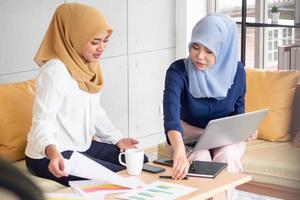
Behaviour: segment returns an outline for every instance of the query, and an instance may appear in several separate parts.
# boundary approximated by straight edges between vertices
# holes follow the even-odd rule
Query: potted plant
[[[272,6],[271,11],[271,22],[274,23],[278,23],[280,14],[280,11],[278,6]]]

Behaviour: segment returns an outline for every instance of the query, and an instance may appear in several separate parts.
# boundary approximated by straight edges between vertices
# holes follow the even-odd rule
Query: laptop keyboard
[[[197,141],[193,141],[195,142],[186,143],[185,146],[191,147],[194,148],[197,143]]]

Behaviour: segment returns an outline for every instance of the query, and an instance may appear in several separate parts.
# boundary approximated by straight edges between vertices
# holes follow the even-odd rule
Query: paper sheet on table
[[[104,199],[104,195],[97,194],[97,196],[93,196],[83,197],[77,194],[71,193],[45,193],[46,200],[100,200]]]
[[[122,194],[119,196],[117,196],[117,198],[127,200],[135,200],[140,199],[140,200],[144,199],[151,200],[164,200],[168,199],[169,200],[174,199],[174,200],[187,194],[195,191],[198,189],[192,187],[179,184],[172,183],[161,181],[156,181],[152,183],[141,189],[135,190],[133,190],[124,194]]]
[[[136,178],[125,178],[119,175],[98,163],[92,160],[86,156],[80,153],[74,151],[69,160],[65,159],[65,170],[68,174],[88,179],[91,179],[103,181],[114,184],[130,188],[137,188],[145,185],[142,181]]]
[[[104,195],[109,194],[124,192],[128,192],[129,190],[133,190],[126,187],[117,185],[101,181],[95,180],[80,180],[78,181],[69,181],[69,184],[75,191],[84,196],[87,195],[96,193]],[[130,178],[136,178],[134,177],[127,177]]]

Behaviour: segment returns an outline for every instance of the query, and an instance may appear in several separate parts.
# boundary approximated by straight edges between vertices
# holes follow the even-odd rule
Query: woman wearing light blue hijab
[[[226,162],[228,163],[227,171],[241,172],[242,168],[240,160],[245,150],[245,143],[243,142],[219,148],[194,152],[187,158],[183,141],[183,137],[201,133],[210,120],[224,117],[239,114],[244,112],[244,99],[246,90],[245,73],[242,63],[238,61],[237,30],[236,23],[228,16],[221,14],[210,14],[198,22],[194,27],[192,33],[191,40],[188,46],[189,50],[189,58],[178,60],[171,64],[166,75],[163,103],[164,107],[164,127],[168,143],[171,144],[173,151],[173,172],[172,177],[175,179],[180,179],[187,175],[189,164],[192,160],[200,160]]]
[[[237,43],[237,29],[236,25],[228,16],[219,14],[212,14],[214,15],[209,15],[197,23],[193,29],[191,41],[188,46],[191,54],[188,58],[184,60],[189,80],[189,90],[193,97],[198,98],[211,98],[222,99],[226,97],[228,91],[231,87],[236,73],[238,60]],[[202,66],[197,63],[201,58],[197,55],[192,55],[198,53],[194,45],[198,45],[206,47],[215,59],[214,65],[206,66]]]

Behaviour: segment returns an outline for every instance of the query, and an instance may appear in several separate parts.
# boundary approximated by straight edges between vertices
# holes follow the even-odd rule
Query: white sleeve
[[[113,125],[108,116],[106,112],[100,104],[100,99],[97,100],[99,100],[97,104],[96,102],[95,117],[95,121],[96,137],[98,137],[101,141],[110,143],[115,144],[121,139],[124,138],[124,137],[120,130],[116,129]]]
[[[53,144],[57,146],[56,136],[57,130],[55,125],[57,113],[61,106],[63,102],[65,90],[63,86],[65,85],[63,82],[64,79],[62,74],[60,68],[65,66],[43,66],[37,78],[36,83],[36,90],[35,99],[33,107],[33,117],[32,121],[31,132],[28,138],[34,146],[35,149],[43,155],[45,156],[45,149],[49,144]]]

